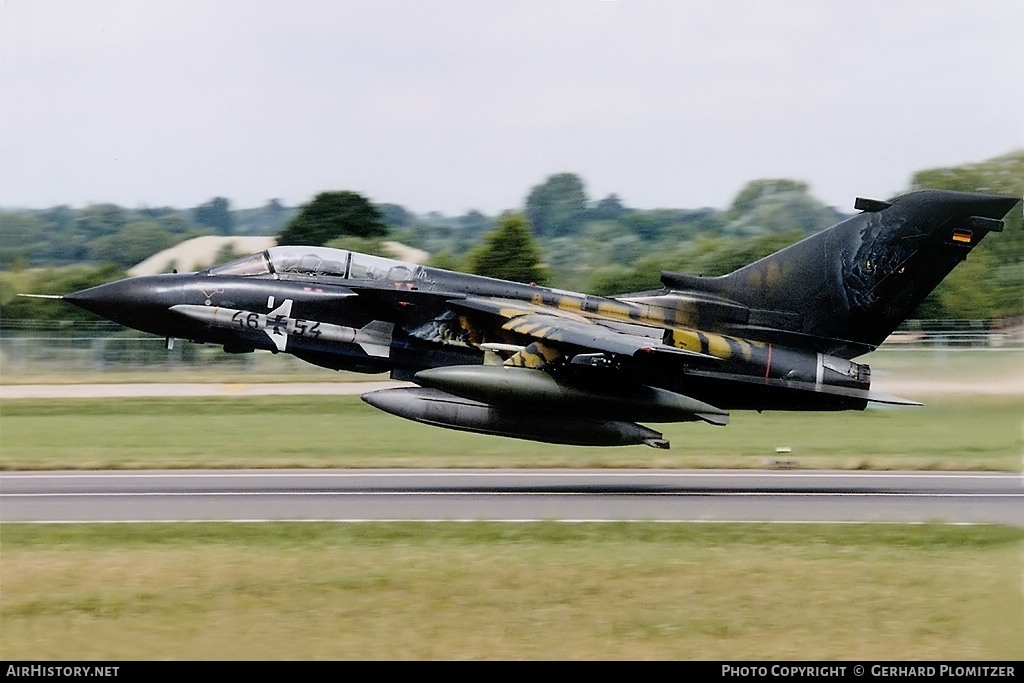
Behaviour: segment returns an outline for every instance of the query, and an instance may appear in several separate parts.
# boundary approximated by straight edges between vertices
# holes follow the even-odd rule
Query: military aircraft
[[[441,427],[552,443],[669,447],[661,432],[637,423],[699,422],[726,425],[730,410],[861,410],[870,402],[915,403],[871,391],[869,366],[851,360],[875,349],[989,232],[998,232],[1019,198],[926,189],[884,201],[857,199],[857,215],[727,275],[712,278],[663,271],[663,289],[606,298],[459,273],[326,247],[280,246],[196,273],[135,277],[64,295],[63,300],[123,325],[167,338],[168,348],[176,338],[223,346],[226,352],[280,351],[329,369],[389,374],[414,385],[375,391],[361,396],[370,405],[401,417]]]

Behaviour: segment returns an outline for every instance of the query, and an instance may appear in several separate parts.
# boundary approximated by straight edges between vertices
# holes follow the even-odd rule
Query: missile
[[[329,323],[291,318],[292,299],[287,299],[279,306],[266,314],[236,309],[202,305],[182,304],[171,306],[170,310],[205,324],[226,329],[264,331],[279,351],[285,351],[289,337],[322,340],[358,345],[371,357],[389,357],[394,324],[383,321],[373,321],[359,329]]]
[[[379,390],[362,394],[362,400],[374,407],[397,416],[430,425],[471,432],[561,444],[597,446],[646,445],[657,448],[668,448],[669,444],[659,432],[634,423],[615,420],[606,421],[579,417],[570,417],[498,407],[463,398],[432,388],[412,387]]]
[[[701,420],[718,425],[728,424],[728,412],[714,406],[681,394],[645,385],[626,385],[612,384],[594,387],[583,387],[566,383],[546,372],[531,368],[485,365],[462,365],[428,369],[418,372],[413,378],[413,382],[474,401],[510,408],[563,413],[568,409],[586,418],[655,422],[681,422]]]

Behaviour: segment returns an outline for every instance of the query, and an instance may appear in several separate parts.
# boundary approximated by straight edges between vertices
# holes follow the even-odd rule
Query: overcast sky
[[[436,210],[453,216],[474,209],[490,214],[521,206],[531,187],[560,171],[579,174],[592,201],[614,193],[634,208],[727,206],[748,180],[773,176],[805,180],[820,200],[849,211],[856,196],[887,197],[906,189],[915,170],[982,160],[1024,148],[1024,3],[1019,0],[731,0],[727,2],[653,0],[0,0],[0,208],[112,202],[127,206],[195,206],[215,196],[228,197],[235,208],[259,207],[274,197],[294,207],[327,190],[350,190],[421,213]]]

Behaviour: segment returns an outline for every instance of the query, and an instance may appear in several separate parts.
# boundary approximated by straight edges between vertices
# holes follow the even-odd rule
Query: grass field
[[[667,452],[639,446],[610,448],[560,446],[456,432],[417,424],[376,411],[353,396],[281,397],[233,398],[26,400],[3,402],[0,420],[0,466],[6,469],[111,468],[440,467],[763,467],[781,457],[800,467],[841,468],[1020,470],[1024,398],[941,398],[924,407],[833,413],[734,413],[731,425],[723,427],[694,423],[661,426],[673,445]],[[778,448],[791,449],[780,457]]]
[[[1024,390],[993,395],[963,393],[959,390],[918,396],[927,405],[909,408],[875,407],[863,412],[825,413],[733,413],[731,425],[722,428],[699,423],[656,426],[673,442],[671,451],[655,451],[644,447],[602,448],[567,447],[461,433],[424,426],[380,413],[350,396],[149,399],[3,400],[0,404],[0,468],[356,467],[763,467],[782,460],[804,468],[872,468],[1020,470],[1024,444]],[[961,388],[999,381],[1011,387],[1024,382],[1024,352],[935,351],[880,351],[868,357],[880,386],[925,380],[940,388],[945,381]],[[301,375],[237,375],[214,368],[195,368],[173,373],[121,372],[47,376],[3,373],[2,383],[81,381],[153,382],[158,381],[272,382],[301,379],[351,380],[353,376],[299,366],[308,369]],[[263,371],[275,367],[268,356],[260,366]]]
[[[1024,530],[984,526],[592,524],[281,524],[55,525],[4,524],[0,548],[3,554],[0,659],[709,659],[1020,659],[1024,654],[1024,606],[1020,588]]]

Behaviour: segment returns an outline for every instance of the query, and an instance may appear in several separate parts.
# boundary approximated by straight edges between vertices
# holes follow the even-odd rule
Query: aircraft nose
[[[137,329],[162,334],[163,321],[166,317],[169,307],[180,301],[180,282],[167,276],[152,276],[126,279],[86,289],[62,296],[63,300],[90,312],[123,325]]]
[[[109,319],[125,308],[126,302],[135,296],[127,281],[123,280],[90,288],[62,296],[63,300],[88,311]]]

